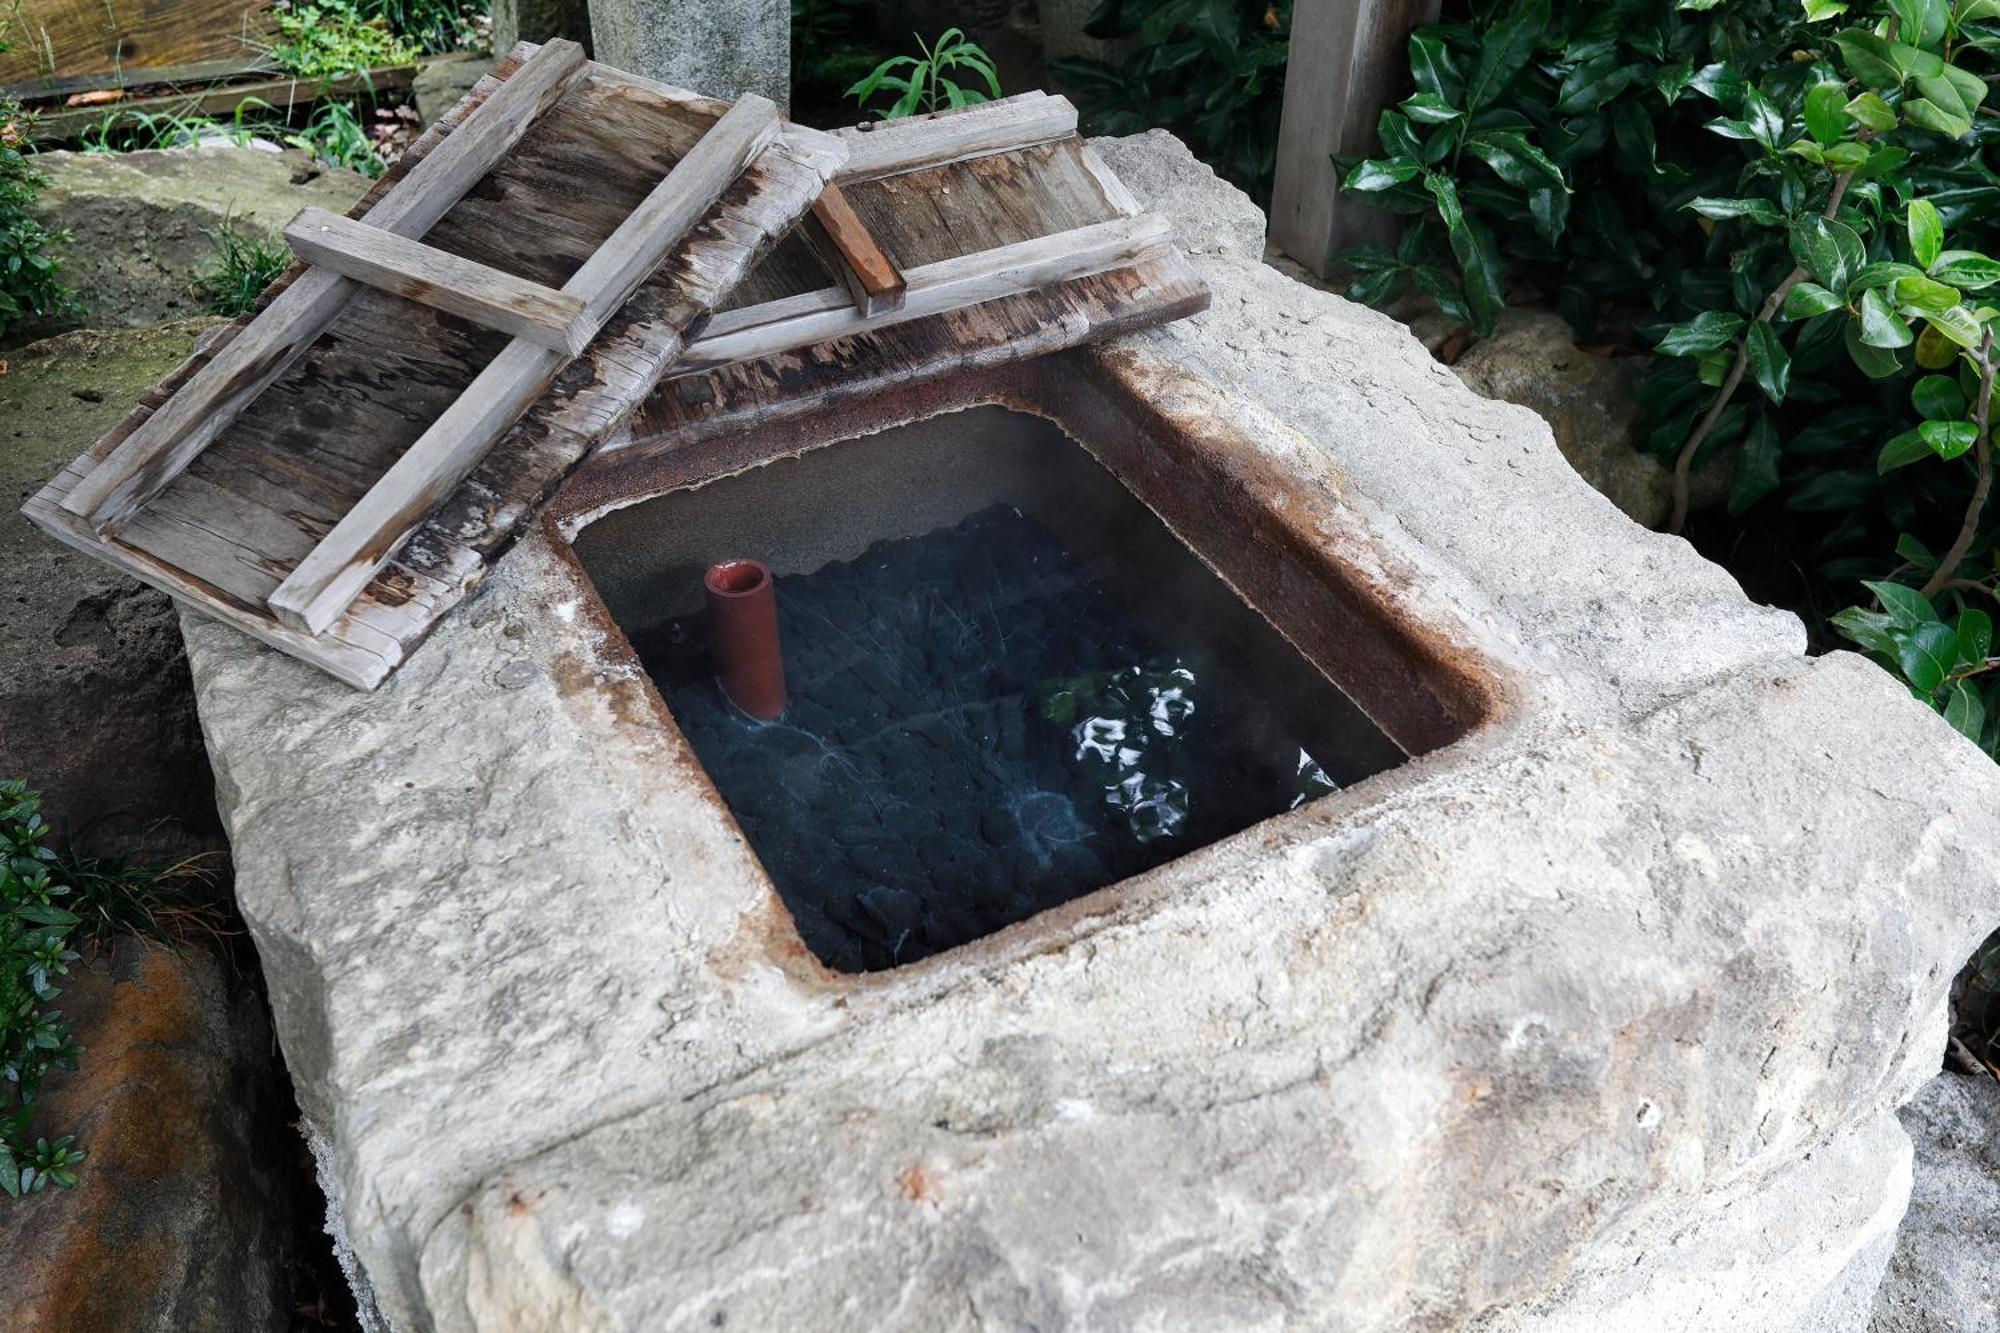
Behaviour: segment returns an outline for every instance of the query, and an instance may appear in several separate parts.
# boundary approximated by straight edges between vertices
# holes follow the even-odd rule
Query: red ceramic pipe
[[[705,578],[712,650],[722,688],[732,702],[749,715],[767,721],[777,719],[785,709],[786,693],[778,636],[773,579],[768,566],[756,560],[734,560],[710,566]]]

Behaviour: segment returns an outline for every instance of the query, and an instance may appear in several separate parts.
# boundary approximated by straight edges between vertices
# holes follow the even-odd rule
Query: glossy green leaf
[[[1460,264],[1464,290],[1473,328],[1483,336],[1490,332],[1505,303],[1501,282],[1501,263],[1490,232],[1465,215],[1456,187],[1450,178],[1437,173],[1425,176],[1425,186],[1433,194],[1446,227],[1448,241]]]
[[[1943,248],[1944,230],[1942,220],[1935,206],[1926,200],[1918,199],[1908,204],[1907,227],[1911,248],[1917,265],[1927,270],[1936,262]]]
[[[1691,321],[1670,327],[1656,345],[1655,350],[1668,356],[1691,356],[1729,346],[1744,329],[1746,322],[1741,316],[1728,312],[1711,310],[1704,312]]]
[[[1923,271],[1912,265],[1896,262],[1879,262],[1868,264],[1858,270],[1848,284],[1848,295],[1852,297],[1871,288],[1888,285],[1904,278],[1923,276]]]
[[[1893,89],[1901,87],[1905,75],[1891,55],[1891,43],[1859,27],[1835,33],[1833,40],[1841,55],[1843,64],[1851,75],[1865,85],[1879,89]]]
[[[1740,198],[1721,198],[1697,197],[1686,206],[1701,216],[1716,219],[1747,218],[1762,225],[1777,226],[1785,222],[1785,215],[1770,201],[1756,197]]]
[[[1920,369],[1935,371],[1950,367],[1960,354],[1958,344],[1927,323],[1923,330],[1919,333],[1915,349],[1915,362]]]
[[[1464,79],[1442,37],[1434,29],[1418,28],[1409,39],[1409,51],[1414,82],[1419,91],[1452,106],[1460,106],[1465,86]]]
[[[1899,122],[1896,112],[1875,92],[1869,91],[1861,94],[1846,103],[1844,109],[1847,115],[1860,126],[1879,132],[1893,130]]]
[[[1949,627],[1938,623],[1921,624],[1896,636],[1896,660],[1907,681],[1922,694],[1929,695],[1943,685],[1956,657],[1956,637]]]
[[[1936,312],[1927,312],[1924,317],[1929,326],[1960,346],[1969,349],[1977,349],[1983,340],[1984,329],[1979,320],[1962,305],[1948,310]]]
[[[1790,231],[1791,250],[1796,260],[1817,282],[1838,294],[1844,293],[1848,279],[1865,263],[1865,251],[1858,234],[1845,224],[1815,215],[1793,225]]]
[[[1464,142],[1464,149],[1485,162],[1504,180],[1523,189],[1551,189],[1567,192],[1568,186],[1561,171],[1522,134],[1515,132],[1484,130],[1468,135]]]
[[[1901,278],[1890,289],[1898,306],[1908,307],[1928,313],[1948,310],[1959,304],[1960,294],[1957,289],[1935,281],[1927,276]]]
[[[1968,399],[1955,378],[1943,375],[1931,374],[1919,378],[1912,387],[1911,396],[1912,404],[1923,419],[1930,421],[1956,420],[1964,417],[1968,409]]]
[[[1862,169],[1871,161],[1872,153],[1867,145],[1857,142],[1843,142],[1824,149],[1821,154],[1821,162],[1834,172],[1852,172]]]
[[[1820,22],[1846,12],[1848,5],[1845,0],[1804,0],[1805,15],[1808,22]]]
[[[1418,93],[1404,100],[1398,107],[1411,121],[1424,124],[1442,124],[1459,119],[1465,114],[1435,94]]]
[[[1955,632],[1958,644],[1957,652],[1958,664],[1979,666],[1985,663],[1991,652],[1993,637],[1993,621],[1988,613],[1976,607],[1966,607],[1955,620]]]
[[[1942,459],[1949,460],[1959,457],[1969,450],[1977,439],[1978,431],[1974,423],[1967,421],[1927,421],[1918,426],[1918,432],[1932,452]]]
[[[1974,684],[1965,678],[1951,681],[1946,694],[1943,715],[1947,723],[1968,739],[1976,743],[1980,741],[1985,723],[1985,711],[1984,704]]]
[[[1931,267],[1931,275],[1939,281],[1966,290],[1980,290],[2000,282],[2000,262],[1972,250],[1946,250],[1941,253]]]
[[[1967,117],[1941,107],[1931,100],[1920,98],[1905,102],[1902,113],[1910,123],[1956,140],[1971,132],[1971,121]]]
[[[1896,435],[1884,445],[1877,456],[1876,468],[1878,475],[1884,475],[1890,471],[1923,460],[1935,457],[1930,447],[1915,429]]]
[[[1783,306],[1783,313],[1792,320],[1805,319],[1842,308],[1842,301],[1825,288],[1815,283],[1802,282],[1790,289]]]
[[[1477,111],[1495,99],[1499,93],[1525,66],[1548,25],[1549,11],[1548,0],[1515,0],[1507,12],[1484,33],[1478,60],[1466,86],[1464,105],[1468,111]]]
[[[1384,160],[1374,159],[1361,161],[1349,174],[1342,188],[1355,191],[1368,192],[1384,190],[1414,179],[1424,171],[1421,165],[1406,158],[1396,158]]]
[[[1772,403],[1782,403],[1788,389],[1791,365],[1790,357],[1776,333],[1767,322],[1754,322],[1749,327],[1745,337],[1748,364],[1752,377]]]
[[[1843,340],[1853,362],[1864,374],[1873,379],[1884,379],[1900,375],[1903,370],[1903,363],[1893,350],[1873,347],[1860,340],[1860,320],[1845,321]]]
[[[1865,648],[1892,657],[1895,650],[1895,624],[1893,618],[1887,614],[1858,607],[1848,607],[1828,618],[1841,634]]]
[[[1897,628],[1912,628],[1939,620],[1935,609],[1927,598],[1917,589],[1893,582],[1864,580],[1862,586],[1874,594]]]
[[[1899,315],[1880,287],[1863,293],[1859,308],[1860,341],[1872,348],[1896,349],[1910,345],[1914,336],[1905,320]]]
[[[1831,145],[1841,141],[1849,127],[1846,109],[1849,98],[1842,83],[1828,81],[1817,84],[1807,91],[1803,106],[1803,118],[1808,131],[1821,145]]]

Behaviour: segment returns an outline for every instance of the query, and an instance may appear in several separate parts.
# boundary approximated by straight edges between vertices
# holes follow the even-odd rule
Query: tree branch
[[[1955,582],[1954,576],[1975,538],[1991,488],[1993,477],[1992,447],[1989,432],[1995,370],[1992,359],[1993,333],[1988,328],[1983,339],[1980,355],[1980,392],[1974,420],[1978,432],[1975,442],[1977,471],[1975,487],[1954,542],[1921,590],[1926,597],[1932,596]]]
[[[1742,380],[1747,367],[1748,343],[1747,335],[1738,339],[1736,353],[1731,367],[1708,410],[1697,424],[1677,455],[1673,471],[1673,505],[1666,532],[1680,534],[1685,524],[1689,506],[1689,475],[1695,455],[1720,418]],[[1754,323],[1770,324],[1792,289],[1808,275],[1803,267],[1795,267],[1768,296],[1755,318]],[[1829,221],[1836,217],[1853,174],[1850,170],[1836,175],[1822,216]]]

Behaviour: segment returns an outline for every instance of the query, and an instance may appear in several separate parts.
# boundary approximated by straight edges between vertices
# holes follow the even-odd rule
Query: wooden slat
[[[270,3],[253,0],[9,0],[0,19],[0,31],[9,49],[0,52],[0,95],[24,99],[89,89],[210,79],[272,66],[267,47],[278,39]]]
[[[237,413],[276,379],[331,325],[356,289],[353,281],[329,270],[315,268],[291,283],[264,311],[64,499],[64,509],[85,519],[99,535],[110,536],[206,447]],[[585,69],[582,50],[574,43],[554,41],[543,46],[450,136],[429,153],[366,214],[370,224],[404,236],[421,236],[513,146],[547,107],[560,100]]]
[[[425,58],[413,64],[381,67],[306,81],[296,76],[270,77],[144,97],[132,97],[108,104],[55,108],[38,108],[25,128],[31,143],[50,146],[102,128],[117,128],[150,117],[169,119],[203,116],[228,118],[240,104],[253,99],[268,103],[278,114],[289,115],[294,109],[324,101],[410,90],[419,71],[433,65],[456,63],[475,58],[466,52]]]
[[[288,627],[318,635],[333,623],[419,524],[472,469],[498,437],[545,391],[568,357],[519,339],[510,343],[299,564],[268,599],[273,614]],[[581,267],[562,290],[583,300],[593,335],[780,131],[781,121],[774,102],[747,94],[711,129]]]
[[[1375,131],[1382,109],[1407,89],[1409,64],[1404,47],[1410,31],[1439,17],[1442,0],[1298,0],[1291,19],[1289,69],[1312,74],[1285,80],[1270,222],[1270,241],[1321,278],[1327,275],[1333,249],[1363,243],[1393,244],[1400,224],[1395,216],[1337,191],[1335,155],[1371,154],[1379,148]]]
[[[674,370],[683,374],[762,357],[1015,294],[1147,259],[1168,250],[1172,227],[1161,215],[1144,214],[1133,218],[1121,218],[932,263],[906,271],[907,296],[901,309],[871,317],[855,311],[844,289],[833,288],[716,315],[700,338],[690,344]]]
[[[587,322],[582,299],[319,208],[306,207],[285,227],[285,237],[299,258],[377,288],[572,356],[580,354],[595,331]]]
[[[836,183],[846,184],[977,156],[1016,149],[1074,134],[1078,125],[1076,108],[1065,98],[1036,92],[931,116],[870,123],[835,131],[848,148],[847,164],[836,176]]]
[[[836,185],[829,187],[814,204],[813,213],[834,252],[831,259],[836,275],[850,291],[858,311],[868,317],[899,309],[905,301],[906,281]]]

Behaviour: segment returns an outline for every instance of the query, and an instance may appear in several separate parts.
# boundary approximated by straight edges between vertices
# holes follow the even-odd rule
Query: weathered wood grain
[[[902,307],[906,293],[906,280],[856,214],[838,186],[830,186],[814,204],[813,212],[831,251],[824,262],[848,289],[858,311],[865,316],[883,314]]]
[[[622,471],[669,452],[680,454],[699,448],[715,472],[730,471],[763,448],[756,432],[876,395],[917,392],[922,385],[967,371],[1036,357],[1198,312],[1209,304],[1206,288],[1187,260],[1172,250],[1159,258],[972,307],[877,329],[775,356],[670,378],[657,387],[624,434],[610,440],[587,461],[574,484],[594,496],[617,493]],[[914,414],[922,409],[914,398],[905,398]]]
[[[426,516],[464,479],[496,440],[545,392],[569,356],[518,338],[490,362],[444,414],[429,427],[279,585],[267,600],[274,614],[290,628],[317,634],[329,628]],[[585,262],[562,291],[584,303],[583,327],[592,335],[738,179],[753,158],[778,135],[780,121],[775,103],[750,93],[731,108]]]
[[[285,227],[284,235],[299,258],[386,292],[450,313],[571,357],[580,354],[596,330],[585,317],[584,300],[364,223],[308,206]]]
[[[1038,91],[933,115],[870,123],[835,131],[847,148],[847,163],[836,179],[842,185],[1063,138],[1075,134],[1078,122],[1075,107],[1065,98]]]
[[[968,254],[907,270],[905,301],[900,308],[867,316],[854,309],[844,289],[834,288],[714,316],[702,336],[689,345],[678,368],[692,371],[760,358],[882,327],[969,306],[1155,257],[1171,248],[1171,225],[1162,215],[1145,214],[1132,218],[1119,218]]]
[[[293,363],[338,317],[357,289],[351,279],[317,268],[293,281],[168,403],[64,498],[64,509],[85,519],[102,535],[111,535],[211,442],[230,421]],[[371,224],[405,236],[421,236],[512,147],[548,106],[560,101],[583,71],[582,50],[573,43],[550,42],[529,59],[514,78],[436,150],[425,155],[366,215]]]
[[[98,539],[59,506],[68,489],[244,331],[249,317],[216,331],[107,435],[29,503],[28,517],[65,540],[352,684],[372,689],[422,643],[444,614],[470,592],[529,516],[607,431],[615,431],[680,352],[679,331],[703,312],[696,301],[732,290],[829,182],[843,152],[832,136],[790,125],[610,321],[592,345],[491,451],[323,636],[303,634],[281,625],[259,597],[249,603],[187,571],[227,563],[233,582],[257,576],[271,587],[300,559],[299,541],[317,541],[506,343],[504,336],[364,287],[319,342],[240,415],[171,487],[193,477],[293,522],[299,530],[274,550],[248,552],[242,543],[274,535],[260,516],[236,542],[191,526]],[[727,106],[595,64],[568,97],[537,120],[514,149],[424,237],[426,243],[548,285],[561,286]],[[431,128],[349,216],[361,217],[514,76],[535,47],[522,43]],[[267,293],[267,303],[309,270],[297,265]],[[588,160],[589,190],[574,186],[578,159]]]
[[[1410,67],[1403,46],[1412,29],[1438,19],[1442,0],[1297,0],[1291,22],[1289,76],[1285,84],[1270,221],[1271,242],[1320,277],[1327,276],[1330,256],[1336,247],[1368,243],[1394,243],[1396,217],[1339,194],[1334,156],[1374,152],[1379,115],[1404,89]]]
[[[23,0],[6,8],[3,32],[12,49],[0,54],[0,94],[26,98],[98,88],[217,77],[272,66],[261,47],[276,38],[269,0]]]

